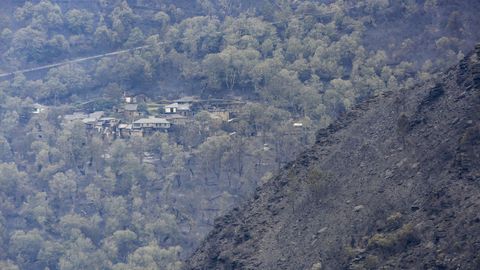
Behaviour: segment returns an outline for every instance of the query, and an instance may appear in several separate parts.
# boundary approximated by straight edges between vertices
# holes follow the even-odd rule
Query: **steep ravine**
[[[319,131],[316,145],[282,170],[279,175],[257,190],[252,200],[217,220],[214,229],[185,265],[186,269],[480,269],[480,263],[480,195],[480,44],[476,50],[437,79],[406,90],[388,93],[360,106],[328,129]]]

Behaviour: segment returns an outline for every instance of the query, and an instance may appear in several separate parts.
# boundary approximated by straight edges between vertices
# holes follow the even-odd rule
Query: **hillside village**
[[[68,270],[91,269],[118,270],[169,269],[480,269],[480,255],[475,248],[480,243],[479,182],[480,124],[479,87],[480,59],[469,52],[480,39],[480,6],[477,1],[404,0],[400,1],[330,1],[130,0],[38,0],[32,1],[2,0],[0,14],[0,270]],[[467,56],[472,60],[449,69],[443,80],[439,73]]]
[[[175,100],[163,100],[158,102],[154,102],[144,95],[123,95],[123,104],[115,107],[110,111],[96,111],[89,113],[85,111],[79,111],[69,114],[63,115],[62,124],[67,125],[77,121],[84,122],[87,132],[91,134],[95,133],[99,134],[104,138],[116,139],[118,138],[143,137],[148,136],[156,132],[168,132],[175,126],[180,128],[191,122],[196,114],[200,112],[207,112],[211,118],[226,122],[230,121],[240,110],[247,103],[237,100],[216,99],[204,100],[194,96],[190,97],[185,97]],[[38,104],[33,110],[33,113],[42,113],[47,107]]]

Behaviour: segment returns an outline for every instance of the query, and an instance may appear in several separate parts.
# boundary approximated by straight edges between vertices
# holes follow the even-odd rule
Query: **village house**
[[[134,96],[128,96],[124,95],[124,102],[127,104],[134,104],[138,101],[136,101],[136,97]]]
[[[165,108],[165,113],[168,114],[178,114],[184,116],[192,116],[193,114],[193,113],[190,107],[190,104],[184,103],[186,104],[173,103],[172,104],[166,105]]]
[[[177,107],[178,107],[178,103],[175,103],[167,105],[164,107],[164,112],[167,114],[171,114],[176,113]]]
[[[176,114],[166,114],[165,117],[166,120],[173,124],[178,125],[184,125],[187,123],[188,119],[188,117],[182,115]]]
[[[127,138],[131,137],[132,133],[132,126],[133,125],[129,124],[122,123],[118,125],[117,130],[118,135],[122,138]]]
[[[106,113],[103,111],[96,111],[91,113],[90,113],[88,117],[91,118],[93,118],[97,120],[101,118]]]
[[[87,130],[90,131],[94,130],[97,120],[98,119],[88,117],[83,119],[82,120],[83,124],[84,123]]]
[[[171,126],[170,122],[163,118],[151,117],[147,118],[143,118],[133,122],[133,128],[136,129],[140,128],[145,129],[151,128],[152,129],[167,129]]]
[[[125,104],[123,108],[123,113],[125,117],[130,119],[134,119],[141,116],[141,112],[138,111],[138,104]]]
[[[171,127],[171,123],[165,119],[164,118],[150,117],[148,118],[143,118],[133,122],[132,127],[132,135],[138,135],[140,132],[142,136],[143,136],[154,133],[154,132],[159,131],[166,131]]]
[[[168,114],[172,114],[177,113],[178,105],[180,104],[176,103],[171,103],[173,104],[166,105],[165,108],[165,113]]]
[[[96,121],[95,128],[97,132],[105,136],[110,137],[110,136],[114,137],[116,134],[116,130],[118,125],[120,121],[117,119],[113,117],[102,117]]]
[[[116,124],[118,124],[118,120],[114,118],[110,117],[102,117],[105,113],[102,111],[98,111],[88,114],[81,112],[76,112],[72,114],[68,114],[63,116],[63,123],[66,124],[71,123],[77,121],[82,121],[85,125],[87,130],[97,130],[98,132],[103,131],[103,129],[108,127],[113,129]]]
[[[145,102],[149,101],[147,96],[143,94],[133,95],[127,95],[125,92],[124,95],[124,102],[127,104],[133,104]]]
[[[119,120],[113,117],[103,117],[99,119],[98,118],[97,125],[103,128],[114,128],[119,122]]]
[[[68,114],[63,116],[64,123],[68,123],[76,121],[82,121],[86,118],[88,118],[88,114],[81,112],[75,112],[72,114]]]
[[[48,109],[48,107],[37,103],[33,104],[33,105],[31,113],[34,114],[40,114],[44,112]]]
[[[87,114],[83,112],[75,112],[71,114],[64,115],[63,118],[63,123],[64,125],[73,123],[74,122],[79,121],[83,122],[86,126],[87,129],[93,129],[95,126],[96,121],[103,116],[104,112],[102,111],[98,111],[88,114]]]
[[[124,95],[125,100],[121,107],[114,109],[115,113],[119,114],[120,118],[110,117],[105,117],[103,111],[98,111],[88,114],[81,112],[77,112],[63,116],[63,123],[67,123],[77,121],[82,121],[85,125],[87,131],[91,134],[94,132],[100,134],[103,138],[107,137],[116,138],[128,138],[137,136],[141,137],[149,135],[159,131],[168,132],[172,125],[184,126],[194,119],[191,118],[197,110],[207,111],[212,118],[227,122],[234,116],[245,103],[237,100],[226,100],[218,99],[200,100],[195,97],[184,97],[174,101],[176,102],[164,106],[164,114],[160,117],[151,116],[147,118],[140,118],[143,114],[139,109],[139,104],[137,102],[140,98],[142,101],[148,98],[142,95],[134,96],[128,96]],[[154,113],[159,110],[150,110]],[[158,107],[162,106],[159,102]]]

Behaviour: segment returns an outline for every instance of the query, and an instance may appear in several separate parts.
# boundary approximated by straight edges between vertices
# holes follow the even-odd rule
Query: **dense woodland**
[[[277,169],[291,160],[314,140],[314,131],[328,125],[358,103],[388,90],[408,89],[418,81],[434,77],[437,72],[460,59],[480,35],[474,28],[480,24],[477,6],[467,9],[456,1],[437,0],[363,1],[252,1],[210,0],[182,1],[155,0],[119,1],[114,0],[62,1],[6,1],[0,12],[0,74],[8,72],[132,48],[142,47],[126,53],[3,78],[0,83],[0,269],[180,269],[182,258],[191,252],[212,226],[213,219],[234,205],[246,200],[259,184],[270,179]],[[72,111],[110,110],[121,103],[124,91],[156,98],[170,99],[194,94],[206,99],[231,96],[243,99],[247,104],[234,122],[224,124],[205,113],[196,114],[194,122],[179,130],[126,140],[105,140],[98,136],[87,136],[82,122],[62,126],[61,116]],[[34,102],[51,106],[47,114],[31,114]],[[301,132],[291,129],[294,122],[304,123]],[[145,152],[153,154],[155,162],[145,162]]]

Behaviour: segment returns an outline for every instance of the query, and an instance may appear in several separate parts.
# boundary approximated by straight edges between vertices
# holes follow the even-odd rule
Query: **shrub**
[[[378,248],[386,250],[401,250],[405,248],[409,245],[418,241],[413,225],[410,223],[404,225],[397,230],[390,233],[385,234],[381,233],[376,234],[369,239],[368,244],[368,248]]]

